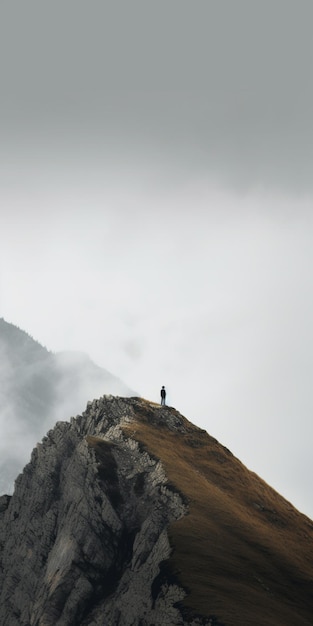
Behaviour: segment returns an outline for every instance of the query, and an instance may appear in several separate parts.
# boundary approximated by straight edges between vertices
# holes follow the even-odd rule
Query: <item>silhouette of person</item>
[[[160,392],[161,398],[161,405],[165,405],[166,393],[166,391],[164,386],[162,386],[162,388]]]

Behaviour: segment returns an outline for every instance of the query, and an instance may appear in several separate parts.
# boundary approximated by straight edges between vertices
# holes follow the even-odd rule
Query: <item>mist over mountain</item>
[[[66,420],[80,411],[89,399],[107,393],[129,396],[135,394],[122,381],[91,361],[87,354],[76,352],[67,352],[53,353],[36,341],[26,332],[0,318],[0,425],[1,431],[0,454],[0,493],[11,493],[14,480],[29,459],[33,447],[58,420]]]
[[[124,398],[108,395],[88,403],[85,411],[68,422],[59,422],[33,451],[31,459],[17,479],[13,496],[0,497],[0,624],[4,626],[311,626],[313,611],[313,523],[255,474],[251,472],[226,448],[202,429],[194,425],[173,408],[159,405],[137,397]]]

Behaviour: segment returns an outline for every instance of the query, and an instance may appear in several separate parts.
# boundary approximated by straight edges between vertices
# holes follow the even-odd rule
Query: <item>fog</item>
[[[82,413],[88,401],[107,393],[118,395],[135,395],[134,391],[128,388],[117,378],[94,364],[85,354],[77,352],[65,352],[51,353],[37,343],[26,333],[1,319],[0,324],[0,385],[1,391],[0,414],[0,494],[13,492],[15,479],[29,461],[33,448],[59,420],[69,421],[72,416]]]
[[[312,45],[311,28],[313,9],[311,2],[203,1],[107,3],[54,2],[50,7],[32,1],[23,7],[14,2],[1,7],[2,84],[1,147],[0,315],[29,332],[51,351],[74,350],[87,352],[95,363],[113,373],[141,395],[158,402],[161,384],[167,387],[169,403],[206,430],[306,514],[313,516],[310,480],[312,469],[311,453],[312,299],[311,274],[312,258]]]

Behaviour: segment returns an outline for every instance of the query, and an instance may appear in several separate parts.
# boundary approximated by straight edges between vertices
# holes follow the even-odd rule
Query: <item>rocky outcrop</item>
[[[142,399],[105,396],[88,404],[86,411],[67,422],[59,422],[33,451],[30,462],[16,480],[14,495],[0,497],[0,626],[244,626],[311,626],[313,610],[313,523],[255,474],[251,472],[226,448],[207,433],[190,422],[173,408],[160,406]]]
[[[169,525],[188,513],[188,505],[183,496],[169,483],[161,462],[146,451],[125,429],[133,421],[135,412],[143,409],[145,402],[137,398],[123,398],[105,396],[88,404],[85,412],[69,422],[59,422],[33,451],[31,460],[17,480],[13,496],[0,498],[1,579],[0,622],[2,626],[135,626],[213,623],[213,620],[182,616],[181,602],[187,593],[163,567],[171,552],[168,530]],[[184,423],[175,410],[154,406],[150,411],[156,421],[166,421],[168,428],[184,429]]]

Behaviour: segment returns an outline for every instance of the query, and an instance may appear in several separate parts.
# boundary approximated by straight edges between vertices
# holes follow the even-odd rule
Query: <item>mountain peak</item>
[[[58,422],[33,452],[31,460],[17,480],[13,497],[0,499],[1,569],[1,590],[0,613],[1,623],[16,626],[31,624],[88,626],[107,624],[129,626],[176,624],[241,626],[245,624],[277,626],[310,625],[313,610],[312,581],[313,524],[256,475],[251,472],[226,448],[171,407],[163,407],[137,397],[126,398],[109,395],[88,403],[86,411],[67,422]]]
[[[16,363],[25,364],[25,365],[39,358],[44,358],[51,353],[28,333],[17,326],[6,321],[2,318],[0,318],[0,353],[2,357],[2,351],[6,350],[12,359],[15,359]]]

